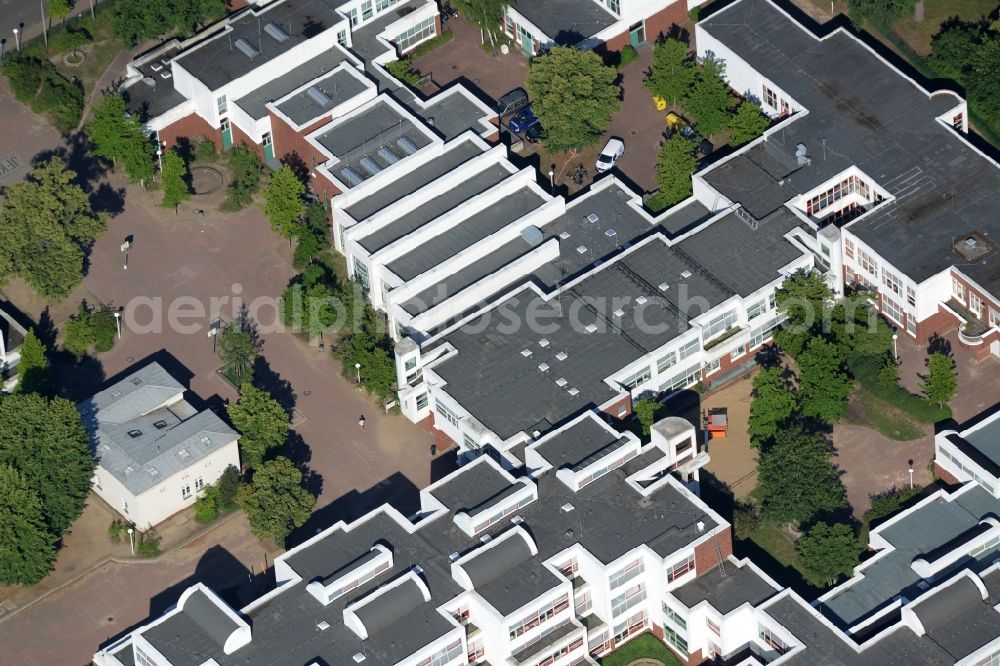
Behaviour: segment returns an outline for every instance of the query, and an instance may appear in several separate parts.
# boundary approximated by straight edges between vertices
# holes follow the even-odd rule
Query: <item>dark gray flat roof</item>
[[[769,140],[769,151],[791,155],[799,142],[805,144],[812,163],[791,175],[792,188],[804,193],[854,164],[897,199],[848,225],[848,229],[917,283],[954,265],[991,292],[1000,293],[1000,253],[995,249],[982,261],[970,264],[952,249],[953,239],[978,231],[992,237],[1000,236],[1000,220],[994,212],[1000,207],[1000,170],[959,137],[958,133],[935,119],[958,104],[956,97],[944,93],[930,98],[848,34],[837,32],[820,41],[765,0],[742,0],[720,11],[699,24],[810,111]],[[771,197],[754,188],[747,202]],[[743,201],[736,191],[730,196]]]
[[[424,242],[412,251],[401,256],[387,265],[388,269],[403,280],[410,280],[434,267],[506,227],[513,222],[541,206],[544,202],[544,198],[528,187],[523,187],[500,200],[499,202],[465,219],[447,231]]]
[[[615,23],[617,19],[600,4],[594,0],[536,0],[515,5],[516,11],[529,20],[557,44],[572,46],[594,35]]]
[[[408,579],[392,587],[373,594],[372,598],[353,610],[369,634],[375,634],[388,628],[401,619],[426,603],[423,596],[423,592],[415,581]]]
[[[160,73],[152,72],[147,64],[142,69],[145,78],[130,85],[122,91],[128,112],[139,117],[144,122],[168,111],[187,101],[186,97],[174,89],[173,78],[165,79],[160,74],[171,71],[167,65]],[[152,81],[152,86],[147,81],[150,77]]]
[[[540,558],[532,558],[514,568],[510,568],[481,586],[477,586],[476,591],[502,615],[507,615],[532,602],[541,595],[558,586],[563,581],[542,564]]]
[[[724,576],[719,566],[670,592],[689,609],[705,600],[721,613],[725,615],[746,603],[756,606],[779,592],[747,565],[738,568],[734,563],[727,562]]]
[[[689,320],[702,312],[681,313],[681,291],[689,299],[699,295],[710,309],[733,295],[670,247],[657,237],[641,248],[608,264],[549,302],[526,289],[444,337],[459,353],[434,368],[448,384],[447,392],[486,426],[505,439],[521,431],[547,431],[593,405],[600,405],[615,395],[602,379],[663,345],[689,329]],[[630,298],[620,318],[613,314],[612,299]],[[533,319],[547,326],[545,334],[533,331],[527,323]],[[518,326],[509,327],[508,314],[515,316]],[[568,353],[565,361],[555,358],[560,351]],[[585,306],[600,303],[604,312]],[[648,300],[640,306],[635,300],[642,295]],[[663,292],[658,287],[665,282],[671,287]],[[585,330],[592,324],[598,327],[593,333]],[[533,350],[530,356],[521,355],[525,349]],[[543,362],[549,366],[545,371],[538,369]],[[575,396],[567,392],[572,388],[579,390]],[[538,344],[545,337],[548,347]],[[556,382],[565,379],[563,387]]]
[[[630,442],[623,436],[615,436],[602,427],[591,418],[586,418],[538,445],[536,449],[543,457],[557,469],[566,466],[574,470],[581,469]]]
[[[266,104],[281,98],[308,82],[336,68],[345,58],[342,51],[332,48],[299,65],[287,73],[268,82],[237,100],[236,103],[254,119],[260,119],[267,116]],[[325,92],[338,104],[361,92],[365,88],[358,80],[347,74],[340,72],[317,84]],[[329,110],[333,105],[326,108],[319,108],[303,91],[281,104],[278,108],[294,122],[301,124]]]
[[[495,163],[457,183],[452,187],[402,215],[383,227],[360,239],[360,245],[369,252],[373,253],[391,244],[464,203],[490,189],[512,174],[503,163]]]
[[[506,496],[511,490],[521,486],[513,486],[503,475],[490,465],[479,464],[471,466],[462,474],[439,486],[432,491],[433,496],[443,503],[450,511],[457,512],[475,513],[480,507],[496,501],[500,497]]]
[[[408,173],[386,184],[378,190],[354,203],[345,209],[348,214],[356,220],[361,221],[410,194],[420,189],[485,150],[469,140],[460,140],[456,143],[448,145],[444,153],[429,160]]]
[[[168,620],[146,630],[143,635],[163,656],[167,658],[172,666],[199,666],[212,657],[223,654],[222,647],[191,616],[184,612],[179,612]]]
[[[994,468],[991,472],[998,475],[998,471],[996,468],[1000,467],[1000,418],[990,423],[985,425],[979,429],[965,434],[964,439],[983,455],[993,462]]]
[[[289,51],[342,20],[335,10],[342,0],[294,0],[270,4],[256,12],[249,10],[232,19],[229,25],[231,29],[183,54],[177,60],[178,64],[201,81],[211,90],[215,90],[234,80],[251,72],[278,56]],[[289,39],[279,42],[261,29],[268,23],[274,23],[287,33]],[[250,43],[259,52],[251,59],[234,46],[240,38]]]
[[[443,96],[438,95],[435,102],[420,110],[416,104],[411,105],[415,112],[422,117],[438,132],[443,136],[446,141],[454,138],[466,131],[472,129],[478,134],[485,128],[480,127],[480,120],[489,114],[480,109],[464,91]]]

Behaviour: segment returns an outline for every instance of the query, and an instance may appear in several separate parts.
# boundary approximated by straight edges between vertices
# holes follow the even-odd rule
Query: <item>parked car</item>
[[[521,110],[509,120],[508,125],[510,131],[515,134],[520,134],[524,133],[532,127],[540,123],[529,105],[521,109]]]
[[[505,94],[500,98],[494,107],[494,109],[501,118],[519,111],[529,104],[527,93],[522,88],[517,88]]]
[[[613,168],[619,158],[623,155],[625,148],[623,142],[619,139],[615,138],[611,138],[604,147],[597,159],[595,168],[598,173],[602,173],[608,171]]]
[[[545,139],[545,132],[540,122],[533,125],[524,133],[524,140],[531,144],[537,143]]]

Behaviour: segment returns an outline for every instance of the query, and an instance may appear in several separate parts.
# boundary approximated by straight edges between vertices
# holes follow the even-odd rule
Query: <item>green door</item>
[[[530,34],[518,25],[518,32],[519,34],[521,47],[525,54],[529,56],[533,55],[533,40]]]
[[[265,163],[274,159],[274,151],[272,138],[270,133],[265,133],[262,138],[263,148]]]
[[[228,118],[223,118],[221,121],[223,151],[229,149],[233,143],[231,126]]]
[[[630,27],[630,42],[633,48],[638,48],[641,43],[645,42],[645,31],[643,22],[640,22]]]

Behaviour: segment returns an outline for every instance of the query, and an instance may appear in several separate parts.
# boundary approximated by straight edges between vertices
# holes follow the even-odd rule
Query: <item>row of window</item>
[[[703,339],[708,340],[718,334],[724,332],[735,326],[737,319],[737,315],[735,310],[720,314],[710,320],[703,328]]]
[[[579,594],[574,597],[574,612],[576,616],[583,617],[592,609],[592,592],[588,589]]]
[[[611,575],[609,579],[609,586],[612,591],[644,572],[644,563],[641,558],[628,564],[621,570]]]
[[[973,479],[991,495],[995,495],[995,490],[991,484],[980,476],[977,469],[967,467],[960,458],[952,455],[946,450],[939,451],[943,456],[954,464],[958,468]]]
[[[534,500],[533,496],[529,494],[517,502],[506,507],[502,510],[492,515],[486,520],[475,525],[473,529],[476,534],[498,523],[506,517],[519,510],[529,504]]]
[[[568,595],[564,594],[552,603],[540,609],[524,619],[519,623],[511,626],[509,630],[509,638],[513,640],[534,628],[550,620],[552,617],[568,608],[569,600]]]
[[[687,559],[674,565],[667,570],[667,579],[668,585],[687,573],[694,570],[695,566],[695,559],[692,553]]]
[[[772,630],[764,625],[759,625],[759,637],[762,642],[771,649],[776,651],[780,654],[784,654],[789,648]]]
[[[617,617],[645,600],[647,595],[646,588],[644,583],[638,583],[612,599],[612,618]]]
[[[682,630],[686,630],[686,621],[684,617],[664,602],[662,605],[663,610],[667,619]]]
[[[428,38],[436,33],[435,17],[430,17],[410,28],[396,37],[396,44],[400,51],[404,52],[408,50],[418,43]]]
[[[983,299],[975,292],[967,288],[965,284],[954,277],[952,283],[952,290],[954,298],[963,304],[968,306],[969,310],[980,319],[987,319],[985,315],[987,308]],[[991,326],[1000,327],[1000,311],[994,308],[988,308],[988,321]]]
[[[619,644],[633,634],[639,633],[645,629],[648,623],[647,611],[643,610],[627,619],[625,622],[615,626],[613,638],[615,644]]]
[[[895,322],[901,325],[905,324],[906,320],[906,316],[901,307],[891,299],[883,295],[882,302],[882,310],[884,314]]]
[[[575,640],[559,649],[544,659],[538,662],[537,666],[549,666],[579,648],[583,645],[583,638],[582,636],[575,639]]]
[[[462,651],[462,640],[456,640],[456,641],[416,665],[419,666],[444,666],[460,656]]]
[[[636,457],[638,454],[635,450],[631,450],[621,458],[617,459],[598,469],[590,473],[578,481],[578,488],[582,488],[587,485],[600,478],[609,472],[620,467],[630,460]]]
[[[441,402],[439,400],[435,400],[435,411],[453,425],[457,427],[459,418],[457,414]]]
[[[375,567],[363,573],[356,578],[344,584],[336,590],[331,591],[329,598],[333,600],[366,583],[374,578],[381,573],[389,569],[391,565],[388,560],[383,560]]]
[[[763,94],[762,96],[764,104],[774,110],[779,112],[780,117],[786,117],[790,112],[790,104],[783,98],[779,99],[776,93],[771,89],[765,85],[762,90]]]
[[[871,201],[871,189],[865,181],[857,176],[852,175],[827,190],[809,199],[806,203],[806,212],[810,215],[815,215],[834,204],[841,199],[851,194],[859,194],[867,201]]]

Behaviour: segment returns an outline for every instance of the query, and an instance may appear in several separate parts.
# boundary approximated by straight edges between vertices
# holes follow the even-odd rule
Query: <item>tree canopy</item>
[[[389,340],[380,329],[376,313],[370,308],[366,308],[361,324],[355,328],[341,350],[342,375],[347,378],[355,378],[359,372],[361,379],[361,384],[369,393],[386,400],[391,394],[396,381],[396,371]],[[359,371],[355,366],[359,362],[361,366]]]
[[[826,439],[820,435],[804,433],[801,429],[792,427],[779,430],[772,444],[761,451],[758,460],[758,492],[761,498],[762,515],[780,523],[808,523],[824,512],[836,511],[846,506],[846,493],[838,470],[831,460],[832,454],[830,445]]]
[[[928,371],[922,376],[921,389],[929,401],[942,405],[950,401],[957,389],[957,378],[954,361],[951,357],[941,353],[936,352],[928,355],[926,362]]]
[[[663,99],[672,105],[678,104],[686,97],[694,83],[697,72],[688,51],[688,45],[681,41],[667,36],[657,40],[654,48],[652,66],[649,74],[642,83],[653,95]]]
[[[264,211],[270,222],[273,230],[284,238],[291,239],[296,235],[299,220],[305,211],[303,197],[305,190],[301,182],[290,167],[286,164],[279,170],[272,173],[263,192],[265,202]]]
[[[799,387],[798,393],[801,413],[807,417],[831,423],[840,419],[846,411],[848,398],[853,388],[853,382],[843,368],[843,357],[838,346],[819,337],[812,337],[796,359],[800,368]]]
[[[64,326],[64,347],[78,359],[82,358],[92,347],[99,352],[105,352],[113,348],[116,336],[117,326],[114,315],[114,309],[108,305],[97,307],[91,307],[85,299],[79,304],[77,313],[71,316]]]
[[[270,451],[285,444],[290,426],[289,415],[285,408],[266,391],[255,387],[245,382],[240,389],[240,398],[238,402],[229,404],[227,410],[230,419],[241,436],[240,443],[243,464],[250,467],[257,467]]]
[[[12,465],[0,463],[0,533],[0,582],[28,586],[36,584],[43,579],[52,568],[56,555],[56,535],[50,532],[43,518],[43,509],[41,501],[29,482]]]
[[[70,401],[60,398],[49,399],[35,394],[16,394],[0,397],[0,464],[13,465],[39,496],[50,532],[58,536],[81,514],[89,490],[94,468],[88,438],[75,405]]]
[[[652,426],[655,422],[656,416],[663,406],[658,402],[649,398],[642,398],[634,405],[634,411],[642,427],[643,435],[650,435]]]
[[[698,71],[693,84],[684,100],[684,107],[702,135],[707,136],[720,132],[729,127],[730,109],[733,99],[725,79],[725,65],[720,59],[706,58]]]
[[[138,117],[127,115],[125,100],[119,94],[105,94],[94,107],[91,120],[87,126],[87,133],[91,143],[93,155],[117,162],[118,158],[122,160],[127,174],[133,182],[146,182],[152,178],[154,171],[154,145],[145,131]]]
[[[279,456],[273,460],[262,463],[254,472],[252,483],[241,485],[237,492],[236,502],[244,511],[250,524],[251,530],[259,539],[272,539],[280,545],[293,529],[302,525],[308,519],[317,499],[302,486],[302,474],[287,458]]]
[[[698,164],[695,156],[696,142],[675,133],[665,142],[658,155],[656,164],[655,179],[659,189],[657,193],[658,200],[664,209],[685,199],[692,194],[691,175]]]
[[[227,3],[223,0],[161,0],[155,3],[150,3],[146,0],[118,0],[113,7],[110,20],[112,32],[128,46],[132,46],[142,39],[155,39],[174,30],[188,34],[192,33],[199,27],[222,18],[226,15]]]
[[[259,336],[255,323],[251,320],[246,312],[241,312],[239,316],[232,322],[225,326],[219,335],[218,350],[221,361],[230,366],[237,377],[248,377],[251,373],[254,362],[260,354],[263,344]]]
[[[795,412],[797,404],[796,397],[787,377],[787,371],[783,366],[762,368],[754,378],[752,383],[753,399],[751,403],[748,425],[748,432],[753,446],[760,447],[773,440],[780,428],[790,420]]]
[[[895,22],[913,10],[918,0],[847,0],[848,9],[852,20],[858,24],[867,22],[882,32],[887,32]]]
[[[453,0],[453,5],[465,20],[480,28],[489,38],[491,45],[495,44],[501,30],[506,10],[512,3],[510,0]]]
[[[174,151],[168,151],[162,155],[162,170],[161,175],[163,194],[162,208],[176,208],[181,202],[190,199],[190,191],[188,181],[188,167],[182,157]]]
[[[227,189],[227,197],[222,207],[225,210],[237,210],[251,202],[253,193],[257,191],[260,182],[263,166],[257,153],[244,145],[240,144],[230,149],[227,157],[231,175],[231,179]],[[205,141],[202,146],[215,146],[211,142]]]
[[[743,145],[761,136],[769,125],[769,120],[762,112],[759,106],[749,101],[742,101],[729,119],[730,133],[730,143],[734,148]]]
[[[302,332],[311,337],[330,332],[339,319],[342,325],[346,319],[344,311],[338,312],[333,278],[323,266],[312,262],[306,267],[305,271],[290,284],[282,294],[279,306],[283,323],[296,332]]]
[[[53,159],[36,166],[25,181],[7,184],[0,214],[0,279],[10,272],[21,277],[47,299],[56,300],[63,298],[80,283],[84,274],[84,256],[107,225],[103,218],[93,212],[88,194],[73,182],[77,174],[68,170],[62,160]]]
[[[32,330],[28,330],[19,348],[20,358],[17,368],[17,372],[19,379],[17,390],[23,393],[43,393],[49,389],[49,364],[46,356],[47,350],[45,346],[38,338]]]
[[[817,583],[826,584],[833,582],[841,575],[850,576],[858,562],[862,546],[850,525],[841,523],[833,524],[818,522],[797,540],[798,563]]]
[[[543,141],[547,149],[553,152],[563,152],[571,148],[590,146],[597,142],[607,128],[611,118],[620,108],[620,87],[617,83],[618,72],[612,67],[607,67],[594,51],[565,47],[554,47],[547,53],[534,59],[529,70],[526,85],[533,101],[531,106],[546,132]]]

